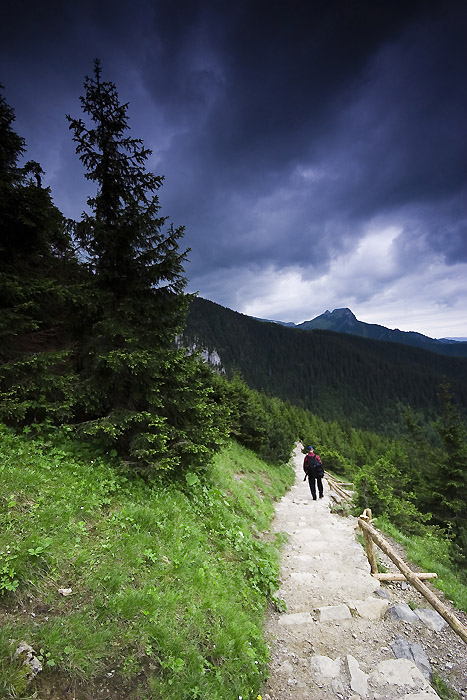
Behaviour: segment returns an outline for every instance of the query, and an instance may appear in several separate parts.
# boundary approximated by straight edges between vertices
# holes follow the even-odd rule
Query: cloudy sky
[[[149,169],[166,177],[159,195],[163,214],[186,229],[184,244],[191,249],[187,269],[190,291],[251,316],[301,322],[328,310],[348,306],[361,321],[421,332],[433,337],[467,336],[467,6],[464,0],[117,0],[42,0],[3,0],[1,12],[0,78],[6,100],[16,111],[15,130],[27,140],[27,157],[41,162],[56,205],[68,216],[79,219],[91,191],[75,152],[65,115],[79,116],[84,75],[91,75],[96,56],[102,60],[103,79],[115,81],[122,101],[128,101],[132,133],[153,150]]]

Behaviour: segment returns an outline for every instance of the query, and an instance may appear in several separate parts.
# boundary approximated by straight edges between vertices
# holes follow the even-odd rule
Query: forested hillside
[[[223,367],[229,374],[238,371],[250,386],[314,412],[326,419],[348,419],[355,426],[390,433],[400,427],[401,413],[406,406],[423,413],[426,420],[434,419],[440,411],[440,386],[445,383],[450,384],[455,399],[463,413],[467,412],[467,359],[445,357],[416,348],[321,330],[305,331],[256,320],[201,298],[192,301],[184,333],[184,342],[218,352]]]

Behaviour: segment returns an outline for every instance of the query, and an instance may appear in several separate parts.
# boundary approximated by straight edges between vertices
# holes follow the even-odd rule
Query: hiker
[[[319,499],[323,497],[323,489],[322,478],[324,475],[324,470],[321,459],[318,454],[315,453],[313,447],[309,445],[308,452],[304,458],[303,467],[305,474],[305,480],[308,475],[308,479],[311,493],[313,500],[317,500],[316,491],[316,482],[318,486]]]

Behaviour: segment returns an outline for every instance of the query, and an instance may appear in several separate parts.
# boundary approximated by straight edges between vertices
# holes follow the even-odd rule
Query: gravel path
[[[294,452],[294,461],[297,475],[294,485],[277,506],[274,531],[287,533],[290,541],[284,546],[278,596],[286,602],[287,610],[283,613],[270,611],[265,630],[271,646],[270,677],[261,694],[263,700],[315,700],[368,698],[372,700],[419,700],[438,697],[426,679],[430,677],[423,665],[424,661],[436,671],[445,670],[462,698],[467,698],[467,645],[444,624],[441,632],[430,629],[415,615],[408,621],[393,619],[392,606],[409,601],[423,609],[431,606],[412,588],[405,584],[391,584],[380,588],[379,582],[372,577],[364,550],[355,537],[356,518],[344,517],[330,512],[330,499],[326,483],[324,499],[313,501],[302,471],[303,455],[299,446]],[[411,658],[396,658],[392,646],[398,641],[403,653]]]

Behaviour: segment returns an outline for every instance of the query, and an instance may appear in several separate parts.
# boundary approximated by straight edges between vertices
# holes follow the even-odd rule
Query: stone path
[[[297,474],[295,484],[277,506],[274,531],[289,533],[289,542],[284,546],[278,596],[286,602],[286,613],[272,612],[265,627],[271,648],[270,677],[261,694],[264,700],[326,700],[367,698],[371,700],[419,700],[438,697],[423,674],[423,663],[417,658],[418,666],[414,662],[417,653],[429,665],[422,649],[409,643],[402,628],[402,654],[411,658],[395,658],[393,647],[397,639],[397,630],[388,609],[392,604],[387,593],[380,590],[379,582],[372,577],[365,553],[355,536],[356,519],[330,513],[330,500],[325,483],[325,497],[316,501],[312,501],[307,482],[303,482],[303,456],[298,446],[293,456]]]

